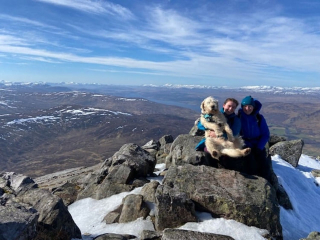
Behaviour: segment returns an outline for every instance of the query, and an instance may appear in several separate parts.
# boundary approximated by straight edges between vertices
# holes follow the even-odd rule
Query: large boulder
[[[173,228],[178,227],[188,222],[196,222],[197,218],[195,215],[195,207],[194,202],[190,200],[190,199],[186,193],[181,191],[181,192],[177,191],[177,190],[165,185],[158,185],[157,191],[155,195],[156,201],[155,224],[156,230],[161,231],[167,228]]]
[[[188,164],[181,166],[171,166],[168,170],[162,184],[158,187],[156,197],[158,206],[163,205],[162,201],[170,201],[172,198],[186,193],[184,203],[190,199],[194,202],[197,210],[209,212],[214,216],[223,217],[229,219],[233,219],[249,226],[254,226],[259,228],[266,229],[270,232],[270,235],[276,239],[282,239],[282,228],[280,222],[280,211],[274,188],[263,178],[242,174],[233,170],[218,169],[206,166],[195,166]],[[169,208],[164,209],[166,214]],[[171,220],[170,216],[167,220]]]
[[[123,205],[121,213],[119,219],[119,223],[125,223],[136,220],[136,219],[141,217],[144,219],[147,217],[150,211],[143,199],[142,195],[129,194],[123,199],[122,204]]]
[[[67,208],[63,203],[62,199],[54,195],[47,190],[38,188],[37,184],[29,177],[13,173],[5,173],[0,176],[1,181],[0,182],[3,190],[0,196],[0,231],[0,239],[4,239],[8,240],[13,239],[64,239],[81,238],[81,232],[73,220]]]
[[[298,140],[286,141],[279,142],[274,145],[270,147],[269,151],[271,155],[275,155],[278,154],[281,158],[289,163],[294,167],[297,167],[302,151],[304,145],[304,141],[302,139]]]
[[[84,183],[84,187],[78,194],[77,200],[89,197],[97,199],[102,199],[123,192],[133,190],[137,186],[134,182],[134,180],[144,178],[144,179],[148,176],[152,175],[156,164],[156,159],[150,153],[134,143],[130,143],[122,146],[119,151],[115,153],[112,157],[107,159],[101,166],[100,168],[92,173],[86,178],[87,184]]]
[[[193,136],[189,134],[180,134],[173,142],[171,146],[170,151],[170,152],[166,159],[166,166],[168,169],[171,165],[175,166],[187,164],[197,165],[201,164],[205,162],[205,153],[201,151],[196,151],[195,148],[197,144],[201,141],[202,137],[200,136]]]
[[[169,155],[171,146],[174,140],[172,136],[173,135],[165,135],[159,139],[159,146],[160,144],[159,150],[156,155],[157,163],[165,163],[166,157]]]
[[[33,209],[28,209],[24,206],[18,203],[11,203],[4,206],[0,205],[0,240],[10,240],[23,239],[30,240],[35,239],[37,234],[36,229],[39,215],[40,214]]]
[[[54,239],[54,236],[60,236],[59,240],[60,239],[65,238],[63,239],[81,238],[81,234],[80,230],[75,223],[63,202],[62,199],[54,195],[47,190],[43,189],[31,189],[23,194],[16,197],[18,201],[29,205],[33,207],[39,214],[37,230],[41,235],[46,236],[50,236]]]

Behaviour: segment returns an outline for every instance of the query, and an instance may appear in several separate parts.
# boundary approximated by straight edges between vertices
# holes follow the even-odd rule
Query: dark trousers
[[[244,173],[251,175],[256,175],[264,178],[271,183],[271,168],[272,170],[271,156],[266,154],[266,149],[261,150],[257,148],[252,148],[250,154],[244,157],[232,158],[228,156],[220,156],[219,160],[212,158],[210,154],[205,151],[205,157],[206,161],[205,165],[211,166],[216,168],[220,168],[238,171]]]
[[[219,160],[212,158],[210,154],[207,152],[205,152],[206,165],[211,166],[217,168],[219,168],[233,170],[241,172],[245,172],[245,166],[246,168],[245,159],[243,158],[233,158],[225,155],[220,157]]]
[[[270,155],[266,153],[266,149],[261,150],[257,148],[253,148],[252,147],[251,152],[248,156],[245,157],[246,173],[250,174],[251,175],[256,175],[264,178],[270,182],[271,182],[271,170],[272,168],[271,157]]]

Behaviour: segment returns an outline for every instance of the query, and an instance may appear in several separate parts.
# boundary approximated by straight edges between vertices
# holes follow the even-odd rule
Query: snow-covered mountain
[[[253,93],[261,93],[282,94],[289,94],[287,95],[296,94],[303,95],[308,94],[312,95],[319,94],[320,92],[320,87],[288,87],[266,86],[246,86],[240,87],[220,86],[216,86],[194,85],[182,85],[167,84],[163,85],[145,85],[143,86],[150,87],[161,87],[177,89],[181,88],[192,89],[214,89],[216,90],[221,89],[225,90],[242,91],[249,91]]]
[[[143,87],[152,88],[159,88],[182,89],[205,89],[220,90],[218,89],[237,91],[249,91],[253,93],[264,93],[294,95],[298,94],[299,95],[315,95],[320,93],[320,87],[299,87],[295,86],[291,87],[269,86],[264,85],[235,87],[229,86],[200,85],[194,85],[172,84],[168,83],[163,85],[150,84],[146,84],[139,86],[138,85],[132,86],[126,86],[128,87],[139,88]],[[113,84],[109,85],[108,84],[88,83],[65,82],[57,83],[33,82],[23,83],[25,82],[9,82],[2,80],[0,82],[0,86],[7,87],[17,87],[21,86],[25,87],[46,86],[56,86],[74,88],[82,88],[80,87],[91,89],[102,87],[114,87],[118,86]],[[125,85],[121,87],[126,87]]]

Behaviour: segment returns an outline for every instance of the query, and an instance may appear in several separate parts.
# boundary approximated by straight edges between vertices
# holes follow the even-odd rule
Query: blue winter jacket
[[[232,130],[233,134],[233,136],[238,136],[240,134],[241,126],[241,122],[237,115],[234,113],[228,115],[225,113],[223,107],[220,111],[223,113],[227,120],[227,122],[229,126]],[[224,137],[227,138],[227,136],[225,133]]]
[[[240,134],[244,140],[245,142],[246,147],[253,147],[258,148],[262,150],[265,146],[268,141],[269,141],[270,133],[265,118],[259,113],[260,109],[261,111],[262,105],[258,100],[254,100],[255,104],[255,107],[252,113],[253,114],[248,115],[244,113],[242,108],[239,109],[239,115],[241,123],[241,129]],[[261,116],[257,117],[257,115],[258,114]]]
[[[240,134],[241,124],[240,120],[236,114],[235,113],[228,115],[225,113],[223,108],[219,111],[223,113],[227,120],[227,122],[229,126],[232,130],[234,136],[238,136]],[[201,151],[203,151],[205,146],[205,138],[204,137],[198,144],[195,149]],[[197,124],[198,129],[201,130],[205,131],[206,130],[199,120]],[[227,139],[227,136],[225,132],[224,134],[224,138]]]

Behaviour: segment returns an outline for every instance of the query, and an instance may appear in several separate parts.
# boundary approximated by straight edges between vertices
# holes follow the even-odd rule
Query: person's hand
[[[216,138],[216,135],[214,131],[213,130],[209,130],[209,137],[214,138]]]

